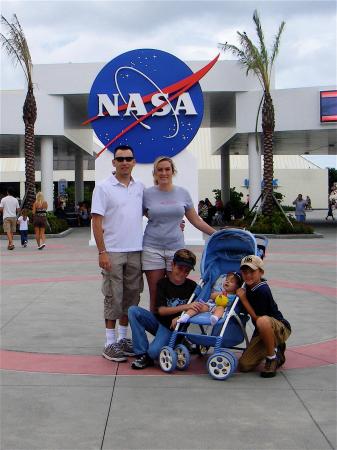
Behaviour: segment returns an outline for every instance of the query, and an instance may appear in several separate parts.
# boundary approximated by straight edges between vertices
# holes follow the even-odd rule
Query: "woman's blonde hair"
[[[153,170],[153,176],[155,185],[159,184],[156,178],[156,173],[158,165],[162,162],[165,161],[169,162],[171,166],[173,176],[174,175],[176,175],[177,171],[176,167],[172,159],[168,157],[164,156],[161,156],[155,159],[157,160],[154,161]]]
[[[36,196],[36,203],[41,204],[45,201],[43,193],[41,191],[37,193]]]

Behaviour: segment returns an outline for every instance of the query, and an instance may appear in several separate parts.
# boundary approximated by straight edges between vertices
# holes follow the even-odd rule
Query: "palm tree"
[[[7,38],[4,34],[0,33],[1,44],[8,54],[13,60],[14,64],[20,63],[27,80],[27,93],[23,108],[23,119],[25,126],[25,138],[24,142],[25,154],[25,174],[26,178],[24,206],[30,210],[35,199],[35,143],[34,126],[37,115],[37,111],[33,88],[32,73],[33,66],[29,49],[24,33],[15,13],[11,24],[4,16],[1,15],[1,23],[7,28]]]
[[[258,116],[263,101],[262,114],[263,147],[264,153],[264,165],[263,178],[264,182],[263,195],[263,213],[267,216],[271,217],[273,209],[273,140],[275,125],[275,119],[274,108],[270,91],[270,85],[272,69],[279,49],[281,35],[285,25],[285,21],[282,21],[272,47],[271,54],[268,53],[265,43],[264,36],[258,13],[255,9],[253,16],[253,20],[255,24],[258,38],[258,47],[254,45],[252,41],[245,32],[237,32],[239,37],[240,47],[226,43],[218,45],[224,51],[230,51],[239,58],[239,62],[246,68],[246,76],[251,70],[256,75],[263,89],[263,96],[260,103],[258,111]]]

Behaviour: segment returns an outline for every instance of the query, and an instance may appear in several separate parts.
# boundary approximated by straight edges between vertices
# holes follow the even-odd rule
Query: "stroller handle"
[[[256,256],[260,256],[262,260],[263,259],[265,255],[269,240],[264,235],[254,234],[255,239],[258,240],[258,239],[263,242],[261,243],[257,243],[258,255]],[[260,253],[261,251],[261,255]]]

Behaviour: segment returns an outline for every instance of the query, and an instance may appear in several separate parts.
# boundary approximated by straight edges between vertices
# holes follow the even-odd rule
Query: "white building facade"
[[[221,187],[224,201],[229,198],[229,186],[234,187],[245,194],[249,192],[252,204],[260,193],[262,174],[262,158],[255,145],[255,124],[257,108],[262,94],[257,79],[251,75],[247,77],[237,61],[218,61],[214,68],[200,81],[204,96],[205,110],[201,128],[194,140],[188,148],[175,157],[180,171],[184,153],[196,161],[191,165],[199,171],[187,177],[185,172],[176,184],[197,183],[193,189],[195,205],[200,197],[211,197],[212,189]],[[53,181],[64,179],[75,182],[76,201],[83,199],[83,181],[97,179],[93,174],[93,157],[97,149],[90,126],[83,126],[82,122],[87,119],[87,101],[92,82],[105,63],[70,64],[35,65],[33,73],[38,114],[35,129],[36,136],[37,180],[41,179],[41,187],[46,196],[49,205],[53,205]],[[327,171],[307,163],[294,163],[286,156],[306,154],[325,155],[336,154],[336,123],[320,123],[319,92],[323,90],[335,89],[335,87],[314,87],[272,91],[276,120],[274,149],[275,157],[275,177],[279,184],[277,189],[286,195],[285,204],[289,204],[298,193],[311,196],[314,207],[326,207],[328,191]],[[23,191],[24,171],[14,165],[23,163],[13,161],[12,166],[7,158],[23,158],[23,143],[24,125],[22,119],[22,109],[26,91],[0,91],[1,116],[0,121],[0,183],[11,183],[19,180]],[[136,167],[146,185],[152,183],[151,164]],[[205,62],[186,62],[195,73]],[[208,167],[204,159],[216,161],[215,167]],[[278,160],[278,156],[285,157],[286,166]],[[249,180],[249,187],[242,181]]]

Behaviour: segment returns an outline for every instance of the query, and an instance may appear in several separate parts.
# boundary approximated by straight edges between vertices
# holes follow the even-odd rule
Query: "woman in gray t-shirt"
[[[148,218],[148,223],[145,230],[143,244],[142,265],[146,275],[149,287],[150,297],[150,311],[155,312],[157,284],[160,279],[164,277],[166,272],[171,271],[171,266],[174,253],[185,246],[183,232],[180,226],[184,215],[188,219],[191,224],[201,231],[209,235],[213,234],[216,231],[201,219],[194,208],[192,199],[189,193],[185,188],[174,185],[172,181],[173,176],[176,172],[175,166],[171,158],[165,157],[159,157],[155,162],[153,171],[155,186],[145,189],[143,199],[143,205],[145,213]]]

